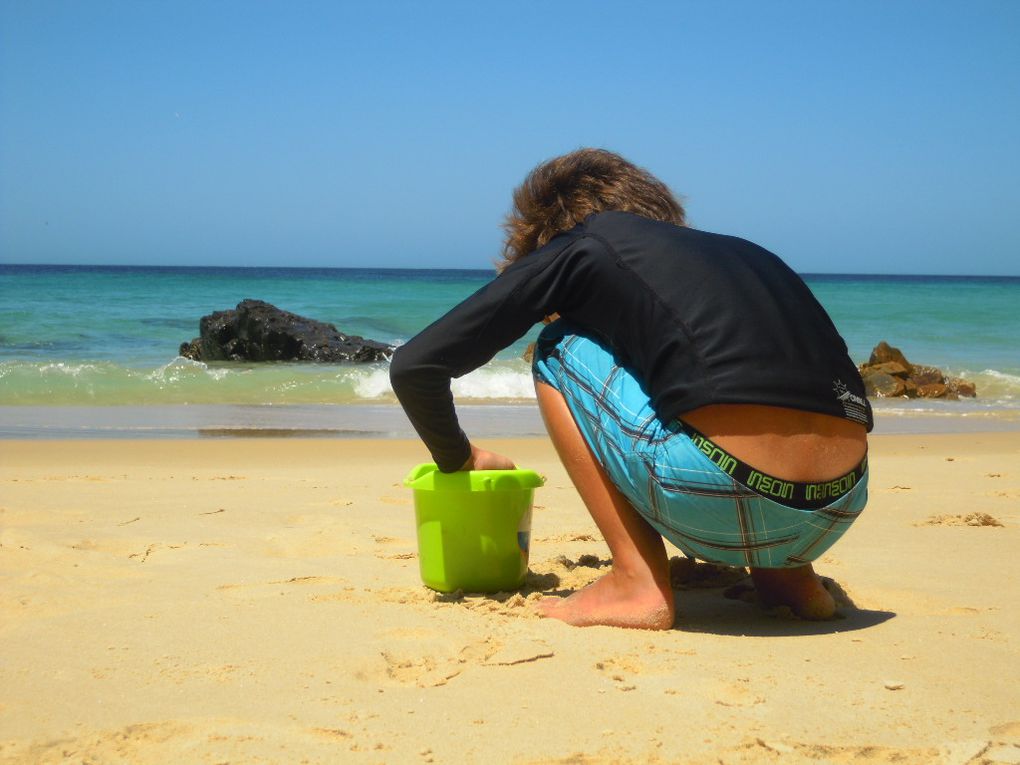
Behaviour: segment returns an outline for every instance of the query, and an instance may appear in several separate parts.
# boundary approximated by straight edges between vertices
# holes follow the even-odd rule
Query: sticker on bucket
[[[525,556],[529,556],[530,538],[530,531],[518,531],[517,536],[518,544],[522,552]]]

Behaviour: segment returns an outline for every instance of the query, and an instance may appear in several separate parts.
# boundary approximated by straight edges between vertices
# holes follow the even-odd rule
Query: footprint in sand
[[[385,677],[401,685],[409,685],[423,688],[443,686],[471,666],[480,664],[497,652],[502,645],[492,638],[488,637],[465,645],[451,655],[441,651],[435,653],[422,655],[422,646],[416,644],[409,654],[392,650],[379,652],[385,664],[384,669]]]
[[[1003,527],[1003,523],[993,516],[987,513],[977,512],[972,513],[955,515],[938,515],[930,516],[927,520],[914,525],[919,526],[929,525],[942,526]]]
[[[443,642],[435,641],[430,645],[419,637],[409,649],[391,648],[380,653],[383,662],[382,673],[388,681],[419,687],[435,687],[446,684],[464,672],[477,667],[512,667],[552,658],[555,652],[542,640],[527,636],[510,636],[503,639],[488,636],[481,639],[469,642],[454,650],[449,650]],[[380,679],[378,667],[374,672],[370,671],[357,678],[366,680]]]
[[[996,742],[1009,743],[1020,746],[1020,721],[1012,721],[991,727],[988,731]]]
[[[642,673],[643,665],[635,656],[622,656],[609,658],[596,662],[595,669],[606,676],[615,683],[618,690],[627,691],[634,690],[636,686],[630,680],[630,676]]]
[[[383,651],[381,656],[385,663],[385,677],[401,685],[406,685],[424,688],[442,686],[461,673],[462,668],[443,660],[438,661],[433,657],[400,657],[389,652]],[[355,679],[370,679],[355,671]]]
[[[718,705],[729,707],[747,707],[759,705],[765,702],[765,697],[759,693],[753,688],[749,679],[739,679],[734,683],[717,683],[713,689],[709,691],[708,696]]]

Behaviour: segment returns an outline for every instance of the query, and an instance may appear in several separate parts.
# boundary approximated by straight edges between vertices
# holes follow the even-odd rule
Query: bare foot
[[[651,630],[666,630],[672,627],[675,617],[675,606],[670,588],[652,584],[640,584],[626,581],[616,571],[611,571],[598,580],[565,598],[542,598],[535,607],[542,617],[558,619],[574,626],[591,626],[598,625]]]
[[[767,605],[786,605],[799,617],[809,620],[824,620],[832,618],[835,612],[835,602],[810,564],[798,568],[775,569],[751,568],[751,575],[760,598]]]

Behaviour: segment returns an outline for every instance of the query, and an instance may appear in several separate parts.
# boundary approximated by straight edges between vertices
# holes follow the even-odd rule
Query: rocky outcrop
[[[859,367],[867,396],[881,398],[892,397],[956,399],[976,396],[976,385],[963,379],[946,377],[939,367],[911,364],[900,350],[882,341],[873,350],[868,362]]]
[[[247,299],[239,303],[235,309],[215,312],[200,319],[200,337],[181,344],[179,352],[182,357],[203,361],[304,361],[334,363],[339,362],[369,362],[386,360],[393,354],[394,346],[342,333],[333,325],[288,312],[263,301]]]

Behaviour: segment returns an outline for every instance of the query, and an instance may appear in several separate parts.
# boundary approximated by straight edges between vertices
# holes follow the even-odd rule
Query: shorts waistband
[[[867,454],[855,468],[840,477],[820,482],[798,482],[777,478],[759,470],[738,459],[682,420],[676,420],[678,427],[706,457],[735,480],[761,496],[781,504],[798,509],[813,510],[825,507],[851,491],[865,475],[867,468]]]

